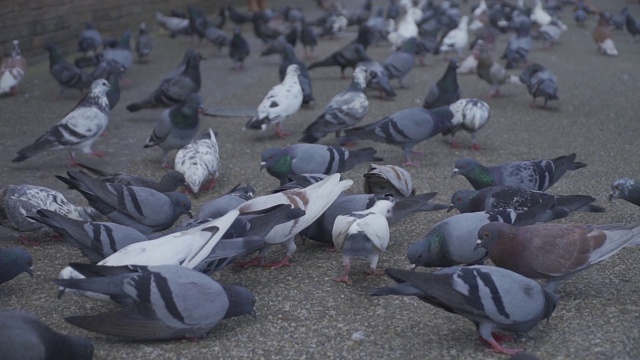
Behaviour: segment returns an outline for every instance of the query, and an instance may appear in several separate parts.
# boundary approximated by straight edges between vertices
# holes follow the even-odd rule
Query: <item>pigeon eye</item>
[[[483,235],[484,238],[488,238],[490,236],[490,232],[484,232]]]
[[[618,184],[614,186],[614,189],[617,190],[621,190],[621,185]]]

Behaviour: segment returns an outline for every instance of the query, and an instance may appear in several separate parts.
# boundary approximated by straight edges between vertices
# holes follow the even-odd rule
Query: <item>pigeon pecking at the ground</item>
[[[85,173],[93,176],[97,179],[109,183],[115,183],[123,185],[142,187],[146,187],[161,192],[169,192],[174,191],[180,187],[185,185],[185,181],[184,177],[180,172],[173,170],[168,170],[161,178],[159,182],[146,177],[120,172],[113,173],[95,168],[78,162],[78,167]]]
[[[634,180],[629,178],[621,178],[614,181],[611,186],[612,191],[609,196],[609,200],[611,201],[615,198],[623,199],[635,205],[640,206],[640,182]]]
[[[431,273],[397,269],[386,269],[386,274],[399,284],[372,290],[371,295],[376,296],[394,295],[407,296],[415,296],[427,303],[440,308],[448,312],[460,315],[472,321],[476,326],[476,330],[482,338],[491,345],[493,351],[511,355],[524,350],[503,347],[494,337],[493,330],[499,330],[518,333],[523,333],[532,329],[542,320],[549,319],[556,307],[558,297],[545,289],[536,281],[502,268],[479,265],[465,267],[450,267]]]
[[[180,149],[189,144],[199,131],[199,126],[200,122],[199,111],[202,107],[202,98],[197,94],[190,94],[184,102],[178,104],[173,107],[162,112],[160,119],[155,126],[152,133],[144,144],[144,148],[157,146],[162,149],[163,155],[162,166],[166,168],[170,167],[168,151]]]
[[[281,137],[285,137],[291,134],[286,132],[281,128],[281,124],[285,119],[294,114],[300,109],[303,99],[303,94],[299,79],[300,69],[298,65],[292,64],[287,68],[286,75],[282,83],[275,85],[267,94],[259,105],[254,116],[250,119],[244,127],[244,129],[253,129],[265,131],[269,124],[275,124],[276,133]]]
[[[61,120],[47,131],[30,145],[18,150],[17,155],[12,161],[21,162],[41,152],[66,149],[69,151],[72,167],[76,162],[74,151],[78,149],[84,153],[99,157],[106,156],[102,153],[92,151],[92,143],[105,131],[109,118],[109,104],[106,93],[110,86],[106,80],[98,79],[93,82],[90,92]]]
[[[510,162],[489,167],[483,165],[471,158],[464,158],[456,161],[455,167],[451,176],[463,175],[476,190],[495,185],[507,185],[520,186],[530,190],[544,191],[556,183],[567,171],[571,171],[586,167],[587,165],[583,163],[575,161],[577,155],[574,153],[547,160],[538,160]]]
[[[203,135],[203,138],[191,142],[185,146],[176,153],[174,164],[176,170],[183,174],[190,191],[197,195],[202,185],[207,178],[211,177],[211,181],[205,190],[211,190],[215,185],[219,172],[219,150],[214,131],[210,129],[208,133]]]
[[[31,254],[23,248],[19,247],[14,247],[10,248],[6,248],[0,249],[0,285],[13,279],[22,273],[26,273],[33,277],[33,259]]]
[[[559,100],[557,93],[558,89],[557,78],[554,74],[545,67],[537,63],[533,63],[522,71],[519,77],[522,82],[527,85],[528,91],[533,98],[531,105],[531,107],[536,107],[536,100],[539,96],[544,98],[544,106],[546,109],[548,100]]]
[[[340,67],[341,73],[341,77],[345,78],[344,70],[349,67],[355,68],[356,64],[367,59],[366,49],[370,43],[369,27],[365,25],[361,25],[359,29],[358,36],[354,41],[337,50],[327,57],[323,59],[311,63],[308,68],[310,70],[321,67],[331,67],[336,66]]]

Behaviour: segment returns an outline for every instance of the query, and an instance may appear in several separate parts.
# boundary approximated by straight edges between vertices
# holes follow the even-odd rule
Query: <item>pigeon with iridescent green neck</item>
[[[640,184],[639,182],[629,178],[620,178],[612,183],[611,187],[612,191],[609,196],[609,200],[611,201],[615,198],[623,199],[640,207]]]

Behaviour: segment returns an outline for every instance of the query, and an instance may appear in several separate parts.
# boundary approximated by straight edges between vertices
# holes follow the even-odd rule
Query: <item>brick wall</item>
[[[119,37],[125,29],[131,29],[135,34],[141,21],[146,21],[152,31],[157,28],[154,16],[156,10],[168,14],[170,10],[176,8],[186,10],[187,4],[192,3],[202,7],[209,15],[219,9],[224,0],[193,0],[188,2],[177,0],[0,0],[0,57],[10,53],[12,39],[18,39],[24,56],[32,63],[46,60],[48,56],[44,47],[49,41],[57,44],[64,55],[76,52],[78,39],[86,21],[91,21],[104,37]]]

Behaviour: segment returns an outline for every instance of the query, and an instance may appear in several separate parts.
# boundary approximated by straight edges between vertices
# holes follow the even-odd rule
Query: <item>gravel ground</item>
[[[334,358],[489,359],[506,357],[487,352],[470,322],[410,298],[367,296],[369,289],[391,283],[387,278],[367,278],[363,273],[365,261],[354,262],[352,287],[331,281],[342,269],[340,257],[314,242],[299,243],[294,266],[280,270],[252,269],[238,272],[227,270],[213,276],[221,281],[241,284],[255,292],[258,320],[247,317],[225,320],[201,341],[133,342],[86,332],[64,322],[66,316],[102,312],[112,307],[82,298],[56,299],[56,287],[49,282],[70,261],[86,261],[78,251],[58,242],[43,240],[40,246],[29,248],[34,257],[34,279],[24,275],[0,286],[0,307],[33,311],[49,326],[64,333],[86,336],[95,343],[95,359],[312,358]],[[449,148],[448,138],[436,137],[416,147],[426,152],[420,168],[409,168],[418,192],[438,191],[435,201],[448,203],[454,190],[470,187],[462,177],[450,179],[455,160],[469,155],[488,165],[515,160],[550,158],[575,152],[588,167],[568,174],[549,191],[556,194],[590,194],[608,210],[603,214],[575,213],[566,221],[586,223],[627,223],[640,221],[638,208],[624,201],[606,202],[611,181],[622,176],[640,178],[638,152],[640,128],[638,92],[640,45],[623,32],[614,33],[620,56],[612,58],[598,54],[590,34],[597,20],[591,17],[585,28],[575,27],[568,7],[562,14],[569,28],[558,45],[546,51],[539,42],[528,57],[547,66],[558,75],[560,101],[552,102],[549,110],[529,108],[530,98],[524,86],[503,86],[504,97],[489,100],[492,112],[490,124],[478,134],[482,151]],[[552,318],[506,346],[523,347],[543,359],[640,359],[640,307],[637,301],[640,285],[637,277],[639,253],[637,248],[628,248],[603,263],[566,281],[559,290],[560,302]],[[32,141],[73,107],[79,97],[71,91],[63,101],[52,100],[58,89],[44,62],[30,67],[17,97],[0,99],[0,171],[3,184],[33,183],[61,191],[75,204],[85,201],[53,177],[68,170],[66,152],[45,153],[18,164],[10,163],[16,150]],[[149,64],[134,66],[129,75],[133,85],[123,91],[119,106],[111,113],[108,136],[98,139],[94,149],[109,153],[105,159],[81,158],[84,162],[100,168],[125,171],[159,178],[162,174],[160,149],[141,148],[162,110],[145,110],[132,115],[123,106],[153,91],[162,75],[178,63],[192,42],[189,38],[171,39],[156,30],[156,45]],[[312,71],[316,102],[286,121],[285,128],[295,133],[288,139],[275,138],[272,128],[264,132],[240,131],[247,118],[201,118],[201,129],[211,127],[217,131],[221,155],[221,170],[216,188],[193,200],[196,212],[204,202],[229,190],[236,184],[250,182],[261,195],[277,185],[277,180],[258,170],[261,152],[269,146],[283,146],[293,143],[334,94],[348,86],[349,80],[340,79],[338,68],[323,68]],[[243,30],[253,49],[244,71],[233,72],[226,51],[219,52],[207,44],[200,49],[209,58],[201,64],[203,83],[201,91],[206,107],[256,105],[277,81],[278,56],[259,58],[261,46],[248,25]],[[447,64],[441,57],[428,57],[425,66],[416,66],[395,100],[370,99],[370,111],[363,123],[372,122],[401,109],[421,104],[429,86],[441,76]],[[433,224],[451,215],[441,212],[416,214],[393,228],[389,250],[381,256],[379,267],[407,267],[406,248],[430,229]],[[463,97],[485,97],[490,87],[472,74],[458,77]],[[375,146],[387,164],[400,164],[402,160],[399,148],[365,141],[361,146]],[[316,51],[321,57],[356,36],[351,29],[335,40],[322,40]],[[351,192],[362,191],[361,176],[367,169],[364,165],[343,175],[356,181]],[[617,14],[625,1],[591,1],[600,8]],[[0,228],[0,247],[16,246],[16,234]],[[370,47],[370,56],[382,62],[390,50],[387,44]],[[312,19],[320,13],[308,0],[301,5]],[[457,135],[459,143],[470,145],[467,133]],[[632,13],[640,18],[640,8],[630,3]],[[501,38],[497,47],[501,52],[507,39]],[[271,252],[274,258],[284,253],[279,249]],[[333,137],[327,137],[322,143],[334,144]],[[387,1],[377,0],[373,3],[386,5]],[[351,339],[357,331],[362,339]],[[285,1],[271,1],[272,7]]]

